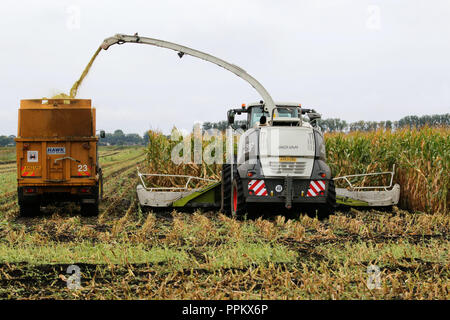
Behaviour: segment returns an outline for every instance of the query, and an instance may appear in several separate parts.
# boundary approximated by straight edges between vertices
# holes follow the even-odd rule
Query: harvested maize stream
[[[78,91],[78,90],[86,76],[87,76],[94,62],[101,50],[101,47],[99,47],[91,58],[87,65],[83,71],[80,77],[71,87],[69,95],[68,95],[64,93],[60,93],[53,96],[52,95],[52,99],[72,99],[76,98]]]
[[[449,289],[450,221],[446,205],[438,200],[426,210],[407,210],[395,207],[385,211],[350,209],[340,209],[328,219],[322,221],[296,211],[289,214],[274,212],[237,219],[212,211],[198,211],[186,213],[164,210],[143,212],[137,204],[135,190],[138,180],[135,166],[146,172],[154,170],[151,152],[143,147],[103,147],[99,151],[105,177],[103,198],[99,217],[82,217],[76,204],[41,208],[41,215],[34,218],[19,218],[15,184],[16,174],[14,164],[9,161],[8,152],[14,157],[14,149],[2,149],[3,160],[0,164],[0,299],[11,299],[262,299],[450,299]],[[66,271],[71,264],[80,268],[81,288],[72,291],[66,286],[70,274]],[[329,153],[337,152],[338,143],[345,144],[336,136],[328,145]],[[214,176],[217,169],[210,167],[210,171],[198,171],[197,175]],[[368,271],[374,268],[379,271],[374,278]]]

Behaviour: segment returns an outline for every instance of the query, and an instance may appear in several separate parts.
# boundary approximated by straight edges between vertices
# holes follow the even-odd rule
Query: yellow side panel
[[[19,126],[19,137],[86,137],[95,136],[92,118],[91,109],[56,109],[19,109],[19,116],[20,121]]]

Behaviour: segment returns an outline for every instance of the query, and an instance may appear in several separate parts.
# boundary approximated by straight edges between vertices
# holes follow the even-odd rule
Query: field
[[[105,175],[104,199],[98,218],[81,217],[76,205],[43,208],[41,216],[34,218],[19,218],[16,200],[14,149],[0,149],[0,299],[40,299],[44,298],[67,299],[450,299],[450,244],[449,237],[450,223],[446,200],[440,196],[435,205],[436,210],[406,210],[395,207],[387,211],[349,209],[340,211],[326,220],[320,221],[297,212],[286,216],[276,213],[237,219],[210,211],[185,213],[170,211],[142,212],[135,200],[135,187],[137,183],[136,165],[144,171],[155,169],[148,167],[144,148],[131,147],[126,148],[108,147],[101,149],[101,161]],[[67,289],[68,265],[77,265],[81,272],[81,289],[75,290]],[[368,274],[370,268],[379,269],[379,273]],[[203,175],[210,176],[215,174],[213,170]],[[409,162],[418,160],[410,157]]]

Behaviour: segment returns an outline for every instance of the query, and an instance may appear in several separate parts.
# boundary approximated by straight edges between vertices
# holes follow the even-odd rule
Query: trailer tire
[[[81,207],[81,212],[82,216],[90,217],[97,216],[99,213],[99,206],[98,201],[94,204],[82,204]]]
[[[236,168],[234,168],[233,177],[233,182],[231,187],[230,198],[231,215],[234,217],[242,217],[247,211],[247,207],[244,195],[243,190],[242,182],[239,176],[238,172]]]
[[[19,212],[19,216],[24,217],[32,217],[38,215],[40,212],[40,201],[38,198],[26,199],[25,199],[24,195],[23,188],[19,187],[18,190],[18,196]]]
[[[99,173],[99,201],[103,200],[103,176],[102,169],[101,167],[98,169]]]
[[[328,189],[326,202],[327,203],[320,206],[317,211],[317,215],[320,220],[326,219],[327,218],[332,214],[333,214],[336,208],[336,193],[334,181],[333,179],[330,179]]]
[[[33,217],[39,214],[40,212],[40,204],[38,203],[21,203],[20,206],[19,215],[22,217]]]
[[[82,216],[90,217],[97,216],[98,216],[99,212],[99,197],[101,193],[100,189],[101,185],[97,184],[95,188],[94,198],[93,198],[95,202],[93,203],[81,203],[81,212]],[[92,198],[89,199],[92,200]]]
[[[231,178],[231,165],[229,164],[223,164],[222,167],[222,173],[221,194],[221,210],[225,213],[229,214],[231,209],[231,187],[232,183]]]

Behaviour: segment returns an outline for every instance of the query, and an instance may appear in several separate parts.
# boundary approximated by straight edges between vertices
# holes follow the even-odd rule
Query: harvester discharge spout
[[[204,52],[174,43],[162,40],[138,36],[137,33],[133,35],[117,34],[104,40],[100,47],[105,50],[115,44],[133,43],[150,45],[170,49],[176,51],[181,59],[184,55],[189,55],[215,64],[233,73],[247,82],[260,94],[263,101],[265,110],[271,115],[275,105],[274,101],[269,93],[262,85],[262,84],[240,67]]]

